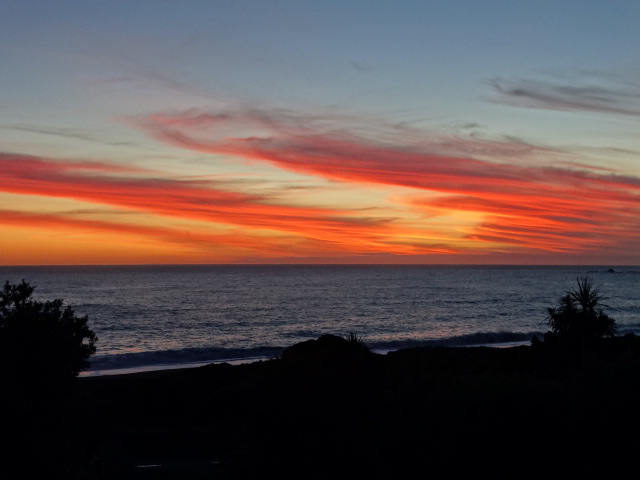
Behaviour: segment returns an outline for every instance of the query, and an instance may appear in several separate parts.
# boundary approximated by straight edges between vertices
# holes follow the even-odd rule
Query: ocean
[[[326,334],[345,336],[353,332],[379,353],[412,346],[431,345],[456,346],[484,345],[501,346],[530,343],[531,338],[547,331],[546,308],[555,305],[562,294],[576,285],[576,278],[589,276],[604,297],[605,311],[617,321],[619,334],[640,333],[640,267],[538,266],[361,266],[317,265],[259,266],[66,266],[0,267],[0,281],[16,283],[23,279],[36,286],[34,297],[38,300],[62,299],[79,315],[88,315],[90,328],[98,335],[97,352],[91,359],[91,368],[80,375],[98,375],[183,367],[215,362],[240,362],[276,357],[288,346]]]

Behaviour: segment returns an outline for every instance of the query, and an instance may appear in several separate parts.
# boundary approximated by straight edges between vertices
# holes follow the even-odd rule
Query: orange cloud
[[[390,185],[442,194],[441,198],[419,199],[411,196],[407,203],[425,211],[453,212],[458,211],[474,212],[482,219],[467,234],[467,240],[489,241],[511,246],[563,252],[597,249],[627,242],[629,235],[638,235],[640,222],[640,178],[576,169],[539,167],[504,161],[504,152],[515,151],[511,142],[484,142],[482,156],[493,150],[502,161],[496,162],[446,153],[446,146],[441,141],[431,149],[423,143],[395,145],[328,130],[311,117],[307,122],[288,113],[255,111],[225,113],[219,115],[190,111],[172,115],[154,115],[130,120],[156,139],[178,147],[203,152],[269,162],[283,169],[343,182],[376,185]],[[458,147],[453,138],[450,150],[458,153],[466,147]],[[235,129],[243,134],[229,135]]]
[[[49,237],[91,234],[106,235],[114,235],[123,243],[149,245],[149,239],[153,240],[153,245],[164,245],[166,250],[174,250],[180,245],[181,257],[190,261],[207,259],[223,262],[259,252],[262,256],[301,255],[308,247],[321,251],[321,243],[307,240],[299,240],[283,235],[258,235],[236,230],[226,233],[209,233],[205,231],[192,229],[186,230],[175,227],[168,227],[98,220],[88,220],[62,214],[43,214],[5,210],[0,210],[0,224],[48,232]]]
[[[384,251],[400,254],[422,253],[442,250],[442,246],[430,246],[425,240],[415,243],[398,241],[391,219],[358,216],[358,212],[336,209],[281,205],[267,203],[268,198],[218,189],[214,182],[160,178],[151,176],[149,171],[135,170],[106,164],[49,160],[30,156],[6,154],[0,154],[0,191],[15,194],[62,198],[117,207],[129,211],[176,219],[182,219],[202,222],[204,228],[208,225],[231,225],[239,229],[228,235],[197,233],[182,234],[174,228],[162,228],[74,218],[69,215],[33,214],[5,211],[2,222],[18,225],[37,225],[54,228],[60,226],[147,236],[162,241],[194,246],[226,245],[237,252],[244,248],[254,254],[258,251],[263,257],[275,254],[302,255],[311,251],[316,255],[345,252],[358,254]]]

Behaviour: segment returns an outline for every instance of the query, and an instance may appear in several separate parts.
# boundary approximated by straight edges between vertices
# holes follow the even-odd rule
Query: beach
[[[355,266],[336,265],[314,266],[241,266],[235,265],[157,266],[0,267],[1,278],[17,282],[24,278],[36,287],[34,298],[44,300],[62,298],[79,316],[87,315],[89,325],[98,337],[90,368],[84,375],[176,367],[217,362],[231,362],[277,357],[290,345],[327,334],[344,335],[353,332],[364,338],[373,350],[380,352],[418,346],[460,346],[528,344],[533,335],[543,335],[546,330],[547,307],[554,305],[563,292],[575,285],[576,278],[588,276],[599,286],[621,335],[628,333],[640,334],[639,311],[640,268],[618,266],[613,274],[603,267],[583,266]]]
[[[558,443],[575,449],[599,447],[595,463],[607,461],[605,452],[615,450],[618,460],[625,448],[631,447],[626,437],[639,426],[634,414],[640,399],[640,348],[636,336],[620,337],[579,358],[528,346],[499,349],[483,347],[455,348],[412,348],[381,355],[348,344],[341,338],[328,336],[293,345],[277,359],[238,365],[214,364],[201,367],[77,379],[72,388],[60,395],[53,419],[44,412],[48,445],[41,445],[40,458],[49,458],[49,478],[119,478],[252,478],[277,475],[281,478],[325,478],[337,473],[356,478],[399,478],[416,468],[426,473],[436,468],[452,468],[451,459],[456,457],[455,471],[473,471],[482,462],[534,463]]]

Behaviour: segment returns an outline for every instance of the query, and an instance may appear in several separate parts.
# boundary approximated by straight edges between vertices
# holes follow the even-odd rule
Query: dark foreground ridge
[[[542,344],[509,348],[411,348],[383,355],[373,354],[355,336],[347,339],[330,335],[291,346],[278,359],[242,365],[216,364],[190,369],[77,379],[66,392],[38,392],[36,386],[3,398],[4,436],[12,440],[12,449],[4,451],[3,467],[7,469],[21,461],[25,472],[40,468],[48,478],[274,478],[321,478],[332,477],[347,478],[408,478],[402,474],[416,468],[425,473],[444,470],[460,473],[505,468],[505,462],[528,470],[556,451],[562,451],[553,462],[579,463],[624,462],[625,447],[636,447],[627,437],[638,434],[637,408],[640,403],[640,339],[634,336],[607,338],[587,352],[552,351]]]

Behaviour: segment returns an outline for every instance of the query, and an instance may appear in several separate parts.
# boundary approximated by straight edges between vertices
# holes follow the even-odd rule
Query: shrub
[[[27,377],[34,379],[60,380],[77,376],[80,371],[89,367],[88,358],[95,353],[97,337],[87,324],[88,316],[78,317],[70,306],[63,307],[62,299],[40,302],[31,299],[35,287],[22,280],[18,285],[11,284],[7,281],[0,291],[0,372],[5,379]]]

